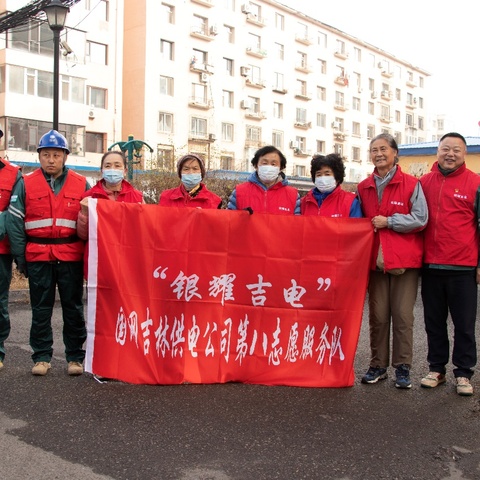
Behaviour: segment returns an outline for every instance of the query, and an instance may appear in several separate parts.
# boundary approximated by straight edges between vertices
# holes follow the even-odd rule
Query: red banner
[[[184,209],[91,200],[89,204],[90,227],[89,238],[88,327],[86,370],[97,375],[133,383],[162,384],[243,382],[259,384],[322,387],[352,386],[354,380],[353,364],[359,335],[368,276],[368,265],[373,238],[371,223],[365,219],[351,219],[270,215],[240,211]]]

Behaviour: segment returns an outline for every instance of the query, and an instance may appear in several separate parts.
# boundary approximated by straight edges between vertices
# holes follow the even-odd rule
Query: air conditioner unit
[[[215,36],[216,35],[218,34],[218,27],[216,25],[212,25],[210,28],[210,34]]]
[[[244,109],[250,109],[250,101],[248,100],[242,100],[241,103],[241,108]]]
[[[298,144],[297,143],[296,141],[290,141],[289,147],[292,149],[296,149]]]
[[[377,93],[376,91],[372,91],[371,94],[371,98],[373,99],[377,98]]]
[[[216,135],[212,133],[211,132],[208,136],[209,141],[214,142],[216,139]]]
[[[198,76],[200,77],[200,81],[203,83],[207,83],[208,81],[208,77],[209,77],[207,73],[202,73]]]
[[[250,67],[246,66],[241,66],[240,69],[240,74],[245,77],[248,76],[250,69]]]
[[[383,62],[379,62],[378,64],[378,68],[382,69],[384,67]]]
[[[94,119],[95,117],[95,111],[94,109],[90,109],[88,113],[88,118],[90,119]]]
[[[334,121],[333,123],[332,121],[332,128],[337,129],[341,128],[340,127],[340,122],[338,122]]]

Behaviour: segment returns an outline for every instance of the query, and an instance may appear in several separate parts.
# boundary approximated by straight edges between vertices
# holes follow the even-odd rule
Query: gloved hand
[[[17,271],[25,276],[25,278],[28,278],[27,264],[24,258],[16,258],[15,261],[17,267]]]

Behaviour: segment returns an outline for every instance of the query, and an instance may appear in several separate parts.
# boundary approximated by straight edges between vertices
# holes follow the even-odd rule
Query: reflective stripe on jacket
[[[40,168],[31,174],[24,177],[25,189],[25,230],[27,235],[26,260],[30,262],[37,261],[81,261],[83,258],[84,242],[76,238],[76,226],[78,214],[80,207],[80,201],[86,187],[86,178],[70,170],[67,173],[67,177],[63,186],[58,194],[54,195]],[[49,239],[64,239],[65,243],[40,243],[42,238]],[[36,241],[29,241],[33,237]]]

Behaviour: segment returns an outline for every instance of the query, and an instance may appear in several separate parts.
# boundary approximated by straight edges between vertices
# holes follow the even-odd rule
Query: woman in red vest
[[[358,185],[358,195],[364,215],[371,220],[374,231],[374,241],[370,263],[369,294],[369,319],[371,356],[369,369],[362,379],[362,383],[373,384],[386,378],[390,354],[390,331],[392,331],[392,350],[391,363],[395,370],[395,387],[406,389],[411,388],[410,369],[412,364],[414,308],[417,295],[419,272],[422,265],[423,245],[422,231],[428,222],[428,209],[424,193],[418,179],[403,172],[398,164],[398,146],[391,134],[381,133],[370,142],[370,158],[375,167],[373,174]]]
[[[88,197],[129,203],[144,203],[143,194],[124,179],[126,172],[126,158],[123,152],[115,151],[109,151],[102,156],[101,163],[102,179],[97,182],[95,186],[85,192],[82,197],[81,206],[81,210],[78,215],[77,226],[77,236],[84,240],[88,240]],[[84,259],[84,272],[85,278],[87,278],[88,254],[88,242],[86,245]]]
[[[363,216],[359,202],[354,193],[344,191],[340,186],[343,182],[345,175],[345,168],[342,157],[338,154],[334,153],[326,156],[320,155],[316,155],[312,158],[311,165],[311,178],[315,185],[301,200],[301,215],[312,215],[332,217],[351,217],[360,218]]]
[[[222,199],[214,193],[208,190],[203,181],[205,177],[206,173],[204,162],[200,156],[195,154],[188,154],[181,157],[177,163],[177,172],[181,182],[180,186],[162,192],[159,199],[159,206],[186,207],[216,209],[221,207]]]

